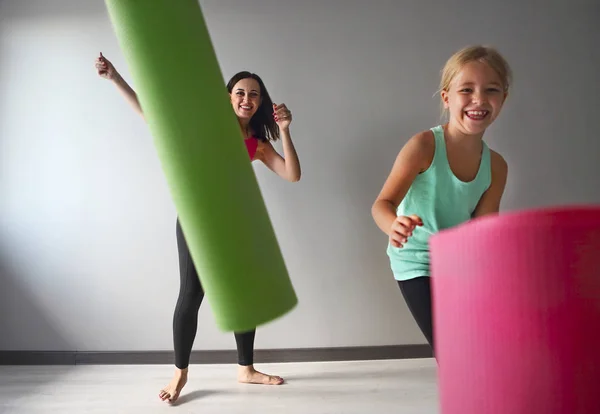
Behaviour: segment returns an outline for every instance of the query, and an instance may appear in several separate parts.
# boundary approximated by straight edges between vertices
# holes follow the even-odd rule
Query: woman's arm
[[[113,64],[100,53],[100,56],[96,59],[96,63],[95,65],[99,76],[112,81],[120,93],[139,115],[144,116],[135,91],[131,88],[114,67]]]
[[[290,132],[287,128],[286,130],[280,130],[283,146],[283,157],[275,150],[270,142],[259,143],[259,151],[257,151],[258,158],[271,170],[284,179],[291,182],[296,182],[300,180],[301,176],[301,170],[299,160],[292,141]]]
[[[112,80],[117,89],[126,100],[132,107],[140,116],[144,117],[144,115],[138,99],[136,93],[121,76],[117,71],[115,76]]]
[[[274,149],[270,142],[259,143],[259,147],[257,153],[257,158],[261,160],[267,167],[281,177],[291,182],[296,182],[300,180],[301,176],[301,170],[298,156],[291,138],[291,134],[289,128],[291,121],[291,113],[287,108],[285,104],[278,105],[274,104],[273,107],[275,120],[279,126],[283,149],[283,157]]]

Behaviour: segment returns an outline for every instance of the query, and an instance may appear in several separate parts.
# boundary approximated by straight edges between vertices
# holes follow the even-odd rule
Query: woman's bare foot
[[[265,374],[258,371],[252,366],[239,366],[238,375],[238,382],[243,383],[253,384],[274,385],[280,385],[284,383],[284,379],[278,376],[274,376]]]
[[[159,397],[162,401],[175,402],[179,396],[181,391],[186,384],[187,380],[188,368],[182,370],[177,368],[175,374],[170,384],[160,390]]]

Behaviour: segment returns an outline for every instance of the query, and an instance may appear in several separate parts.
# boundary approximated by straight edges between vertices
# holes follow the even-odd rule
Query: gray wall
[[[257,348],[319,347],[424,343],[390,274],[385,253],[386,239],[371,220],[370,207],[402,145],[412,134],[439,122],[438,99],[434,97],[441,67],[453,51],[472,42],[497,45],[515,69],[515,84],[503,113],[486,135],[487,142],[509,160],[510,176],[503,206],[504,210],[559,204],[600,202],[600,147],[597,130],[600,62],[598,58],[600,3],[593,0],[552,5],[547,2],[449,1],[317,1],[215,0],[201,2],[225,77],[243,68],[257,72],[265,79],[275,101],[287,103],[294,113],[292,132],[302,162],[303,178],[297,185],[283,182],[258,164],[255,169],[301,303],[290,315],[258,330]],[[0,2],[0,221],[0,350],[162,350],[171,348],[171,317],[179,286],[174,229],[176,215],[147,129],[109,83],[95,75],[94,59],[101,50],[130,79],[102,2],[7,0]],[[202,307],[196,349],[233,349],[233,337],[217,330],[207,303]]]

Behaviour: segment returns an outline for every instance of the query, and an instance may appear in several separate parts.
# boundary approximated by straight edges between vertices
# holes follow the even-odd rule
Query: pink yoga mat
[[[435,350],[439,366],[439,389],[442,414],[589,414],[600,413],[600,206],[576,206],[509,213],[477,219],[463,225],[436,234],[430,239]]]

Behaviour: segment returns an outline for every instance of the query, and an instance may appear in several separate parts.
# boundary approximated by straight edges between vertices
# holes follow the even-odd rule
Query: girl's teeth
[[[487,115],[488,111],[467,111],[466,113],[469,118],[481,119]]]

